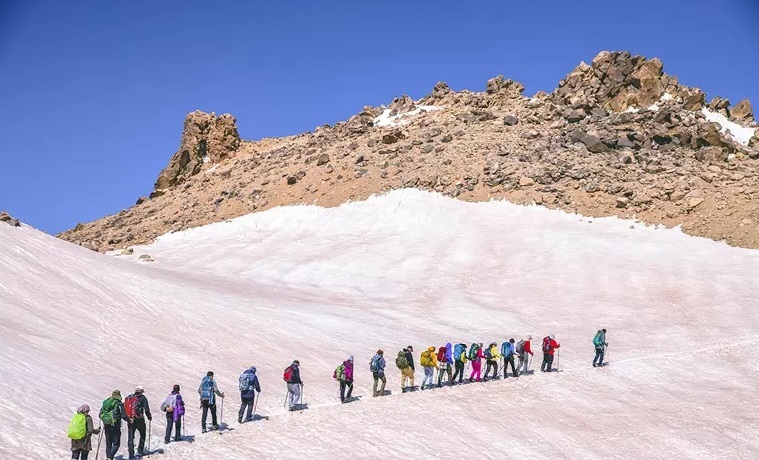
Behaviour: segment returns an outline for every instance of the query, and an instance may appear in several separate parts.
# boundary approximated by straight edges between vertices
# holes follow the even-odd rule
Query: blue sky
[[[44,231],[55,233],[131,206],[139,195],[148,195],[156,178],[178,146],[184,115],[195,109],[236,115],[241,136],[248,139],[294,134],[349,118],[365,105],[381,105],[404,93],[416,98],[426,95],[438,80],[446,81],[454,89],[482,90],[488,78],[500,74],[524,83],[527,93],[551,89],[582,60],[590,61],[600,50],[624,50],[662,59],[667,72],[678,76],[681,82],[736,101],[747,97],[759,105],[759,8],[750,1],[552,1],[532,2],[392,1],[155,1],[66,1],[0,0],[0,208]]]

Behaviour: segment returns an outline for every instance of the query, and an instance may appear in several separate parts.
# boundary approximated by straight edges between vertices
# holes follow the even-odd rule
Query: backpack
[[[85,437],[87,433],[86,418],[84,414],[80,413],[76,413],[73,417],[68,428],[67,436],[73,440],[80,440]]]
[[[249,391],[253,389],[253,378],[252,378],[254,374],[252,374],[246,371],[241,374],[239,378],[239,389],[241,392],[245,391]]]
[[[340,381],[344,381],[345,379],[345,368],[344,364],[340,364],[335,370],[332,377]]]
[[[467,356],[470,361],[476,360],[478,357],[478,352],[480,348],[478,344],[472,344],[472,345],[469,350],[468,356]]]
[[[404,369],[409,367],[404,351],[399,351],[395,363],[396,361],[396,366],[400,369]]]
[[[142,417],[142,408],[137,395],[133,394],[128,396],[124,401],[125,414],[129,418],[135,419]]]
[[[161,406],[161,409],[166,412],[173,413],[177,405],[176,400],[176,395],[174,394],[169,394]]]
[[[517,343],[516,348],[517,353],[522,354],[524,353],[525,341],[523,340],[521,340]]]
[[[118,420],[118,416],[114,413],[118,405],[117,401],[111,397],[110,397],[103,401],[99,416],[103,423],[107,425],[113,424]]]
[[[548,336],[544,338],[542,344],[542,351],[546,352],[552,350],[551,340]]]
[[[461,361],[461,356],[463,352],[463,348],[461,344],[457,344],[454,346],[453,359],[456,361]]]
[[[201,399],[209,400],[213,397],[214,391],[213,393],[214,384],[213,380],[208,377],[204,377],[201,384],[201,390],[200,395]]]
[[[291,365],[284,369],[283,377],[284,381],[289,383],[292,380],[294,375],[294,371],[292,365]]]
[[[593,345],[597,347],[599,347],[604,344],[601,341],[601,332],[597,332],[593,340]]]
[[[420,359],[420,364],[424,367],[429,367],[433,365],[431,352],[428,350],[426,350],[421,354]]]
[[[380,364],[380,363],[382,356],[378,354],[375,354],[370,363],[370,371],[374,373],[377,373],[382,371]]]
[[[490,347],[489,347],[485,349],[484,354],[484,355],[487,360],[491,360],[492,358],[492,353]]]
[[[437,357],[438,362],[443,363],[447,362],[446,353],[446,348],[441,346],[438,352]]]

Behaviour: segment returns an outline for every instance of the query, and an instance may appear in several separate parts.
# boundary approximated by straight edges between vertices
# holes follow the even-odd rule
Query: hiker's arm
[[[214,380],[214,384],[213,389],[216,395],[222,397],[222,398],[224,397],[224,393],[219,390],[218,386]]]
[[[257,376],[254,380],[254,387],[257,392],[260,393],[261,391],[259,383]]]
[[[147,398],[145,397],[143,398],[144,404],[144,406],[145,414],[148,419],[148,420],[152,420],[152,415],[150,409],[149,403]]]
[[[118,402],[118,409],[120,416],[120,418],[124,421],[128,423],[129,422],[129,418],[127,416],[122,402]]]

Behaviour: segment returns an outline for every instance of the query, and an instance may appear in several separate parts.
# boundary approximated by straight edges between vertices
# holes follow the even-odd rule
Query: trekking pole
[[[148,455],[150,455],[152,451],[151,450],[152,429],[152,428],[152,418],[148,420]]]
[[[222,397],[220,413],[220,417],[219,424],[220,430],[223,423],[223,415],[224,399],[226,398]]]
[[[557,353],[557,357],[556,366],[557,370],[559,369],[560,353],[560,348],[559,348]]]
[[[96,460],[98,460],[100,447],[101,446],[102,430],[102,421],[99,425],[98,430],[99,428],[98,441],[96,455]]]
[[[255,420],[256,413],[256,409],[258,401],[260,397],[260,391],[255,399],[253,410],[253,420]]]
[[[303,389],[304,387],[302,383],[300,385],[300,405],[302,409],[303,403],[303,397],[304,393]]]
[[[283,406],[284,408],[287,404],[287,401],[289,393],[289,387],[286,391],[285,399],[284,400]]]

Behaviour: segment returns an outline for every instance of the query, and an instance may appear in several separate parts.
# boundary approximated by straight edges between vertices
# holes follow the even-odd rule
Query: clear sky
[[[487,79],[500,73],[525,84],[527,94],[551,89],[582,60],[589,61],[601,50],[624,50],[662,59],[667,72],[678,76],[681,82],[730,99],[734,103],[748,96],[759,112],[759,5],[755,0],[713,1],[500,1],[484,2],[446,1],[168,1],[70,1],[0,0],[0,209],[52,234],[131,206],[138,196],[149,194],[157,176],[177,148],[185,114],[196,109],[236,115],[241,136],[248,139],[294,134],[347,119],[366,105],[384,105],[402,93],[418,99],[428,93],[437,81],[445,81],[454,89],[483,90]]]

